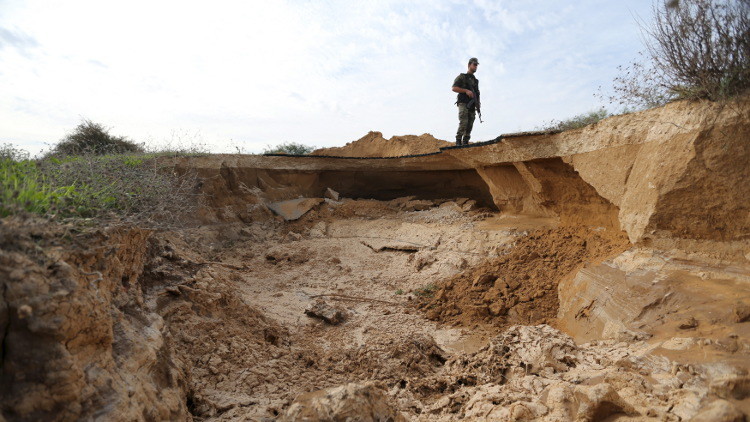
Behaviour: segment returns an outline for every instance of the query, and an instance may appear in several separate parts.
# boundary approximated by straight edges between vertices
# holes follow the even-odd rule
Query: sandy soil
[[[750,412],[750,259],[747,238],[747,181],[748,125],[743,113],[709,116],[713,105],[682,103],[632,116],[622,116],[572,133],[514,138],[491,146],[447,151],[472,168],[447,167],[431,174],[428,163],[379,160],[364,172],[355,168],[339,174],[336,159],[305,157],[305,169],[264,168],[292,157],[274,157],[242,167],[240,158],[207,157],[199,170],[206,200],[202,224],[169,231],[45,222],[22,216],[0,220],[0,420],[193,420],[197,421],[340,420],[744,421]],[[444,143],[428,135],[385,138],[376,132],[326,155],[387,156],[436,152]],[[272,203],[303,196],[311,209],[290,222],[271,212]],[[385,200],[320,197],[339,178],[343,187],[360,186],[361,197],[377,190]],[[447,191],[438,185],[424,197],[410,196],[437,181],[459,178],[456,197],[432,199]]]

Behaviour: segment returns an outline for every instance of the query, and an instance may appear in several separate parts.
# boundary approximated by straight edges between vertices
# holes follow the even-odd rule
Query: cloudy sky
[[[440,139],[453,140],[458,121],[451,84],[472,56],[478,57],[484,124],[476,123],[472,140],[487,140],[503,133],[531,130],[552,119],[563,119],[607,104],[594,97],[600,85],[609,88],[619,66],[635,59],[642,48],[637,18],[649,20],[652,0],[613,1],[609,0],[483,0],[465,1],[443,0],[287,0],[240,1],[102,0],[0,0],[0,143],[12,143],[35,153],[59,140],[85,117],[111,128],[111,133],[154,145],[203,143],[213,152],[261,152],[265,146],[291,141],[318,146],[341,146],[377,129],[386,136],[429,133]]]

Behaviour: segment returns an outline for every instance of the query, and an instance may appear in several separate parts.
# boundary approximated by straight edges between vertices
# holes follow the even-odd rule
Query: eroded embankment
[[[658,110],[614,118],[575,132],[511,138],[492,145],[448,150],[424,157],[362,160],[319,158],[211,156],[179,160],[203,176],[207,206],[201,211],[202,226],[165,232],[128,228],[85,229],[24,219],[3,219],[0,225],[0,333],[2,342],[0,411],[6,420],[209,420],[316,419],[367,414],[394,420],[524,419],[529,420],[687,420],[742,420],[749,409],[750,272],[747,254],[748,200],[748,178],[747,117],[709,104],[677,104]],[[320,199],[330,187],[344,197],[317,200],[301,218],[287,222],[269,210],[273,202],[302,196]],[[308,315],[335,316],[328,322]]]

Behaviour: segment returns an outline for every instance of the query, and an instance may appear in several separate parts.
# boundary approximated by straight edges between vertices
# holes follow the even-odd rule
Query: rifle
[[[481,113],[481,103],[479,100],[479,93],[473,90],[471,90],[473,94],[473,98],[467,104],[467,108],[473,107],[474,105],[477,112],[480,122],[481,123],[483,123]]]

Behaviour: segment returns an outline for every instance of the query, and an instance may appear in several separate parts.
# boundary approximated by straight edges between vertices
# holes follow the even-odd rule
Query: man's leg
[[[467,108],[467,115],[466,126],[463,138],[463,145],[467,145],[471,137],[471,132],[473,128],[473,124],[475,120],[476,112],[474,109],[468,110]]]
[[[456,135],[456,145],[462,145],[469,140],[465,137],[469,119],[469,115],[468,110],[465,103],[459,103],[458,108],[459,126]]]

